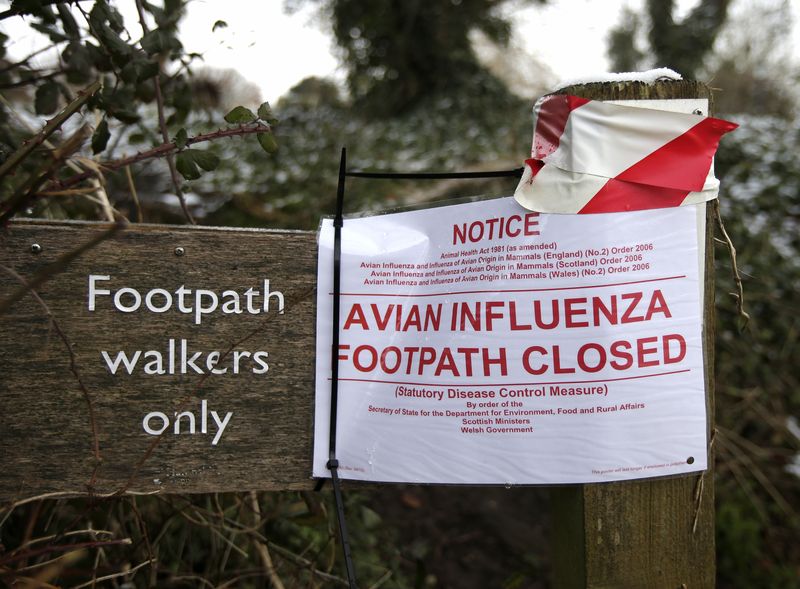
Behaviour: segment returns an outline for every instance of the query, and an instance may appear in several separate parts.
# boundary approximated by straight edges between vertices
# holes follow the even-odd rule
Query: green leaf
[[[140,41],[142,48],[150,55],[165,53],[174,50],[182,49],[182,43],[171,33],[162,29],[156,29],[146,34]]]
[[[113,64],[112,64],[108,54],[99,47],[87,41],[85,43],[85,47],[89,58],[96,69],[102,72],[108,72],[113,70]]]
[[[258,141],[264,151],[270,154],[274,154],[278,150],[278,145],[272,133],[258,133],[257,136]]]
[[[144,134],[136,132],[138,133],[131,133],[128,137],[128,142],[131,144],[141,144],[145,142],[146,138]]]
[[[259,106],[258,111],[258,118],[266,122],[271,125],[276,125],[279,121],[275,116],[270,106],[269,102],[264,102]]]
[[[130,83],[135,83],[138,78],[138,73],[139,67],[137,61],[130,61],[121,69],[120,76],[123,81]]]
[[[109,111],[109,114],[124,123],[128,124],[132,124],[137,122],[140,120],[140,116],[134,111],[124,108],[114,109]]]
[[[40,15],[39,13],[42,9],[41,3],[35,0],[12,0],[10,9],[14,12],[22,14],[29,14]]]
[[[159,29],[157,29],[147,33],[147,34],[143,36],[140,42],[142,48],[150,55],[152,55],[163,52],[168,49],[168,44],[165,33]]]
[[[185,128],[181,128],[176,135],[173,141],[178,149],[182,150],[186,147],[188,136],[187,132]]]
[[[110,138],[110,134],[106,118],[103,118],[101,122],[99,123],[92,136],[91,143],[93,154],[97,154],[101,152],[105,149]]]
[[[192,156],[195,163],[201,168],[206,171],[212,171],[217,168],[220,162],[220,158],[214,154],[208,151],[204,151],[191,149],[187,150]]]
[[[252,111],[243,106],[237,106],[224,116],[225,121],[232,124],[236,124],[247,123],[255,121],[257,117]]]
[[[92,67],[92,56],[89,50],[78,42],[72,42],[67,45],[62,53],[62,58],[66,65],[66,71],[67,81],[72,84],[87,84],[93,76]]]
[[[126,64],[121,70],[120,75],[122,79],[130,84],[143,81],[151,78],[159,73],[159,64],[146,58],[141,53]]]
[[[108,25],[102,24],[95,28],[97,38],[108,51],[112,58],[116,58],[119,63],[123,65],[127,63],[127,59],[131,52],[131,47],[114,31]]]
[[[58,3],[57,9],[62,22],[62,26],[67,36],[74,41],[80,41],[80,30],[68,6],[65,4]]]
[[[60,87],[56,82],[48,81],[37,88],[35,96],[35,113],[42,115],[49,115],[56,111],[59,102],[60,92]]]
[[[69,37],[68,37],[56,29],[49,26],[37,23],[31,23],[30,26],[35,30],[49,37],[52,42],[57,43],[69,40]]]
[[[195,162],[190,150],[178,152],[176,159],[176,167],[179,173],[187,180],[193,180],[197,179],[201,176],[201,172]]]
[[[218,29],[221,29],[229,27],[228,26],[227,22],[223,20],[218,20],[213,24],[212,28],[212,32],[214,32]]]
[[[141,81],[153,78],[154,77],[159,74],[160,70],[159,64],[157,62],[148,60],[141,63],[139,70],[138,80]]]
[[[106,20],[112,29],[120,34],[124,29],[124,21],[121,15],[115,8],[111,6],[104,0],[96,0],[94,5],[90,13],[90,25],[96,29],[101,25],[105,25]]]

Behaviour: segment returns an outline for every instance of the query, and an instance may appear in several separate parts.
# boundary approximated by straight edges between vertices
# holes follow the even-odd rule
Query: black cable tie
[[[432,180],[449,179],[471,179],[490,178],[513,177],[521,178],[524,168],[516,168],[511,170],[480,171],[472,172],[422,172],[416,173],[412,172],[364,171],[354,171],[346,172],[346,176],[351,177],[379,179],[414,179],[421,180],[428,179]]]
[[[343,225],[343,209],[346,174],[346,148],[342,147],[341,153],[335,217],[333,222],[334,232],[333,298],[332,321],[331,380],[330,420],[329,429],[329,459],[327,463],[327,467],[331,474],[341,542],[348,582],[350,589],[357,589],[355,572],[351,552],[344,510],[344,506],[338,474],[339,462],[336,457],[336,441],[338,404],[339,326],[341,282],[341,232]]]

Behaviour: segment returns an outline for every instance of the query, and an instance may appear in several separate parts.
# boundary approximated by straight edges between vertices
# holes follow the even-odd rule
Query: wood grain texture
[[[70,368],[70,356],[41,303],[28,293],[0,318],[0,414],[4,422],[0,430],[0,500],[12,500],[54,492],[69,494],[132,492],[209,492],[311,488],[315,320],[316,242],[315,233],[136,225],[93,247],[36,290],[72,346],[76,367],[93,406],[101,462],[95,460],[93,431],[85,392]],[[126,286],[144,293],[156,287],[173,293],[178,288],[245,291],[251,287],[262,291],[264,279],[284,295],[285,313],[275,313],[277,298],[271,299],[269,313],[207,314],[197,326],[192,315],[175,311],[123,313],[113,307],[111,296],[100,296],[95,312],[87,310],[88,275],[109,275],[111,280],[98,284],[113,291]],[[108,225],[85,223],[16,222],[0,239],[0,264],[28,280],[53,261],[107,229]],[[207,373],[206,353],[220,351],[218,370],[229,369],[225,375],[200,375],[189,367],[186,374],[143,374],[143,358],[131,376],[122,368],[111,374],[100,352],[159,350],[166,357],[170,340],[188,340],[190,353],[205,352],[196,363]],[[141,423],[147,412],[160,411],[174,419],[175,412],[193,411],[199,431],[201,399],[221,416],[234,412],[216,447],[211,443],[217,428],[209,412],[207,433],[174,435],[172,427],[160,436],[147,435]],[[0,302],[20,286],[7,270],[0,272]],[[255,375],[253,359],[244,352],[267,351],[268,373]],[[239,374],[233,374],[234,353],[239,352]],[[31,253],[33,243],[41,245],[41,253]],[[164,304],[165,298],[154,297],[154,305]],[[174,254],[177,247],[185,248],[182,257]],[[183,432],[188,428],[188,417],[183,417]]]
[[[552,492],[554,537],[554,588],[674,589],[715,587],[713,449],[709,447],[709,470],[703,475],[652,480],[554,488]],[[707,85],[692,81],[664,81],[650,85],[639,83],[600,83],[568,87],[558,92],[599,100],[643,99],[706,98],[711,105],[712,95]],[[705,300],[703,339],[709,440],[712,439],[714,407],[713,353],[714,345],[713,209],[718,205],[715,201],[707,207],[706,228]]]

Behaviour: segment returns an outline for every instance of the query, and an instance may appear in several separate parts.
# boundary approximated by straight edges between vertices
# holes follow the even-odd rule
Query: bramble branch
[[[83,90],[79,92],[75,99],[70,102],[67,106],[54,117],[48,121],[44,128],[36,135],[27,141],[8,158],[0,167],[0,178],[4,177],[29,156],[32,151],[46,140],[51,135],[63,125],[63,123],[75,114],[101,87],[101,82],[98,80]]]
[[[186,146],[192,145],[224,138],[244,136],[254,134],[272,132],[271,126],[263,123],[249,123],[194,136],[187,139]],[[179,150],[175,143],[170,141],[149,149],[121,159],[107,161],[100,164],[101,168],[110,171],[116,171],[129,165],[152,159],[174,154]],[[87,171],[69,177],[60,181],[55,181],[47,187],[47,192],[69,188],[95,175],[93,171]]]

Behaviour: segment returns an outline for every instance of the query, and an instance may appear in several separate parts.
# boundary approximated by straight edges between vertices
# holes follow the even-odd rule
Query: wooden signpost
[[[0,412],[5,422],[0,431],[0,451],[4,473],[0,480],[0,501],[48,493],[87,494],[297,489],[313,487],[310,475],[314,353],[314,286],[316,279],[316,250],[314,233],[136,225],[119,231],[67,264],[59,259],[109,229],[102,224],[14,222],[2,242],[0,302],[45,270],[55,271],[52,277],[0,315],[0,367]]]
[[[70,496],[136,493],[190,493],[313,488],[311,475],[315,352],[316,237],[314,233],[235,229],[134,225],[104,236],[110,226],[96,223],[16,221],[0,239],[0,305],[7,304],[0,316],[0,414],[4,422],[0,432],[0,501],[8,502],[34,496]],[[714,579],[713,479],[710,471],[702,476],[553,488],[554,587],[713,587]],[[707,87],[693,82],[658,82],[654,84],[608,83],[565,88],[563,92],[594,99],[711,98]],[[713,428],[713,204],[709,205],[706,241],[705,352],[709,439]]]
[[[703,475],[596,485],[581,485],[552,489],[554,528],[553,559],[555,586],[561,588],[686,588],[715,586],[713,448],[709,446],[709,469]],[[568,87],[558,91],[591,99],[617,100],[705,98],[712,102],[711,90],[703,84],[691,81],[669,81],[652,84],[634,83],[602,83]],[[708,424],[708,440],[713,440],[714,408],[714,327],[713,231],[717,201],[707,204],[705,247],[705,283],[703,332]]]

